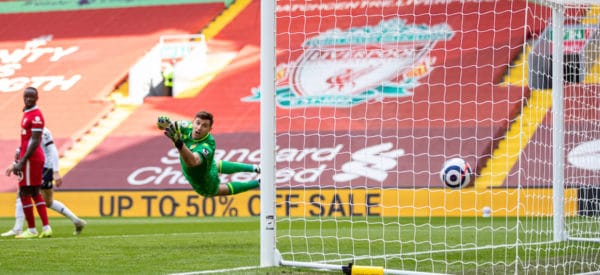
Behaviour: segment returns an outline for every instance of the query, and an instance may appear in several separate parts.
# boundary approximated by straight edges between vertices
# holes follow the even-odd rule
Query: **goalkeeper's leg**
[[[227,174],[231,174],[239,172],[251,172],[260,173],[260,168],[256,165],[243,163],[233,162],[223,161],[219,161],[217,164],[218,172],[220,173]]]
[[[225,184],[224,184],[227,188],[229,192],[228,195],[232,195],[242,193],[255,188],[259,187],[260,183],[260,180],[251,180],[253,181],[243,182],[229,182]]]

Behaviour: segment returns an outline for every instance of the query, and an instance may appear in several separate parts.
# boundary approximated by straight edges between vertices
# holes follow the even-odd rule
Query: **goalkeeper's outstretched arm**
[[[180,155],[182,159],[188,167],[192,167],[200,165],[202,162],[202,160],[198,154],[193,152],[186,147],[188,146],[183,145],[181,149],[179,147],[178,150]]]
[[[169,117],[164,115],[162,115],[158,117],[156,126],[157,124],[158,129],[163,131],[170,126],[171,122],[171,121]]]
[[[158,116],[157,126],[159,129],[164,130],[164,135],[170,139],[178,150],[181,158],[188,167],[192,167],[200,165],[202,163],[202,159],[200,157],[197,153],[193,153],[183,142],[182,131],[181,133],[180,125],[177,121],[171,122],[169,118],[165,116]],[[168,121],[168,126],[165,125]]]

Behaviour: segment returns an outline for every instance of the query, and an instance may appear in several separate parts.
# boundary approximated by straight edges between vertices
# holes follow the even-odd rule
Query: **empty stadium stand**
[[[157,115],[166,114],[175,119],[189,119],[199,110],[209,110],[215,114],[214,133],[223,158],[259,163],[259,103],[246,100],[259,85],[260,24],[260,1],[240,1],[233,5],[226,19],[204,30],[208,38],[209,54],[229,56],[198,90],[181,98],[159,97],[146,98],[141,106],[118,106],[107,97],[126,76],[128,68],[153,45],[160,34],[199,31],[224,10],[223,4],[204,4],[89,11],[36,13],[22,15],[0,15],[3,20],[31,26],[22,32],[0,26],[0,34],[13,38],[0,44],[0,49],[20,49],[33,38],[51,34],[52,38],[45,47],[52,47],[59,53],[57,62],[50,62],[50,55],[31,62],[23,61],[15,76],[62,75],[67,79],[82,75],[71,89],[60,90],[60,85],[42,93],[40,104],[62,148],[69,154],[68,149],[80,146],[76,151],[84,154],[67,162],[66,190],[190,190],[179,174],[176,152],[154,125]],[[467,159],[480,173],[493,157],[490,153],[504,142],[511,123],[521,118],[520,107],[526,102],[535,102],[539,91],[529,91],[524,78],[506,80],[509,69],[507,59],[523,64],[522,48],[528,41],[523,36],[523,29],[508,27],[531,24],[522,14],[526,1],[499,1],[490,3],[419,6],[399,13],[420,15],[402,17],[409,24],[448,24],[454,32],[449,40],[435,44],[431,50],[431,57],[438,62],[424,82],[413,90],[410,97],[357,104],[351,108],[293,108],[279,106],[290,118],[289,125],[278,125],[278,130],[296,133],[293,138],[280,142],[281,148],[324,148],[334,152],[340,144],[352,151],[360,150],[360,146],[389,142],[407,151],[398,162],[398,173],[388,177],[395,182],[383,183],[384,187],[399,184],[407,186],[443,187],[437,178],[438,169],[445,156],[459,153],[471,156]],[[0,123],[4,130],[0,134],[0,150],[13,150],[22,96],[18,91],[0,93],[0,110],[12,116]],[[373,17],[361,16],[349,20],[312,22],[309,15],[306,27],[278,21],[279,30],[296,34],[317,33],[334,27],[345,28],[380,21],[381,8],[374,8]],[[308,37],[294,35],[294,39],[277,41],[282,47],[299,47]],[[343,153],[327,165],[340,165],[350,160],[350,153]],[[304,185],[318,184],[333,176],[334,169],[319,171],[324,180]],[[526,28],[533,34],[541,33],[545,26],[534,23]],[[324,138],[335,132],[345,133],[345,137],[316,139],[314,134],[319,133]],[[103,132],[94,132],[92,126],[112,122]],[[462,11],[447,18],[442,11],[449,8]],[[0,182],[0,191],[12,190],[4,177]],[[533,139],[545,133],[532,129],[530,133]],[[307,162],[292,163],[292,168],[301,169]],[[78,47],[72,54],[68,55],[70,47]],[[336,183],[336,187],[341,187],[351,183]],[[310,11],[325,16],[328,12]],[[91,139],[90,143],[78,142],[84,139]],[[57,21],[56,26],[44,22]],[[0,166],[9,163],[0,159]],[[514,167],[504,167],[508,173]],[[511,184],[501,179],[500,184]],[[377,136],[371,139],[363,136]]]
[[[115,109],[114,103],[107,96],[125,79],[131,65],[158,42],[158,37],[163,34],[195,33],[201,30],[225,9],[224,2],[120,8],[1,14],[0,37],[0,61],[2,65],[2,78],[0,82],[0,112],[6,116],[0,123],[0,152],[13,152],[18,143],[22,104],[22,90],[27,86],[37,86],[40,91],[39,105],[45,116],[47,124],[52,130],[61,151],[68,149]],[[0,191],[15,190],[14,179],[0,176]],[[7,153],[0,160],[0,166],[5,167],[11,162],[12,153]]]
[[[313,134],[318,132],[325,137],[329,132],[340,131],[350,134],[357,131],[364,134],[365,126],[371,134],[385,136],[384,140],[415,151],[406,151],[413,159],[399,159],[399,174],[388,177],[394,180],[389,186],[396,186],[396,180],[407,186],[437,186],[437,163],[442,163],[443,155],[430,152],[443,152],[449,156],[462,147],[463,153],[479,157],[468,159],[478,168],[483,166],[491,150],[503,137],[511,122],[517,115],[523,99],[523,88],[515,85],[500,85],[508,69],[506,60],[516,59],[526,41],[522,38],[522,29],[511,29],[506,26],[527,23],[512,21],[525,16],[515,16],[510,20],[504,15],[522,11],[523,1],[504,1],[497,3],[471,4],[453,7],[463,9],[460,16],[447,18],[435,11],[445,6],[422,6],[422,16],[404,18],[409,23],[437,24],[447,22],[455,31],[451,40],[437,44],[430,53],[445,66],[436,67],[421,86],[417,87],[411,97],[394,99],[387,102],[366,102],[350,108],[326,108],[282,109],[292,117],[303,117],[290,120],[291,125],[279,125],[279,131],[305,131],[306,136],[299,135],[281,144],[281,148],[328,148],[335,151],[337,145],[364,144],[374,142],[349,138],[326,139],[316,140]],[[259,1],[253,1],[208,41],[209,51],[235,53],[235,58],[195,95],[190,98],[149,98],[138,108],[97,147],[67,174],[67,181],[76,183],[67,187],[76,190],[144,190],[189,189],[178,174],[178,163],[170,145],[155,128],[154,121],[158,114],[166,114],[176,119],[189,119],[199,110],[209,110],[215,114],[214,132],[219,147],[227,153],[247,151],[249,155],[224,156],[251,162],[261,161],[254,155],[259,145],[259,103],[241,100],[251,95],[251,90],[259,85]],[[302,26],[292,25],[292,30],[280,30],[294,33],[322,31],[332,27],[334,22],[319,21],[304,31]],[[351,21],[337,21],[335,26],[340,28],[370,22],[368,17],[356,17]],[[284,49],[290,43],[297,48],[307,37],[298,37],[292,41],[282,40],[278,42]],[[340,154],[336,160],[337,165],[349,160],[351,154]],[[446,142],[428,139],[429,134],[447,138]],[[323,181],[332,176],[333,170],[322,171]],[[539,32],[545,26],[533,25],[530,31]],[[288,28],[287,22],[278,22],[279,28]],[[374,18],[382,11],[374,8]],[[482,82],[491,79],[498,85]],[[478,10],[487,15],[478,18]],[[376,121],[382,114],[388,119]],[[414,14],[411,9],[400,14]],[[299,162],[297,168],[308,163]],[[530,94],[525,89],[525,98]],[[459,124],[447,121],[462,121]],[[350,150],[361,149],[353,146]]]

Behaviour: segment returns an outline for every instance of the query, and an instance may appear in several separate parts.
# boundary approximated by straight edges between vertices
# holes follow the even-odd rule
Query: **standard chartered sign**
[[[328,147],[284,148],[277,148],[275,159],[279,166],[275,175],[276,184],[292,183],[315,185],[323,181],[347,182],[362,177],[382,182],[387,178],[388,172],[397,166],[397,159],[404,154],[404,150],[395,148],[393,143],[387,142],[366,147],[353,152],[345,152],[343,143]],[[141,187],[153,187],[167,188],[188,184],[180,169],[177,149],[170,149],[165,156],[159,158],[156,165],[135,168],[127,177],[127,185]],[[253,150],[245,148],[238,148],[229,150],[219,149],[215,151],[215,159],[227,161],[251,163],[260,163],[260,149]],[[222,174],[221,181],[248,181],[259,177],[252,173],[238,173],[230,175]],[[330,178],[324,179],[325,174]]]

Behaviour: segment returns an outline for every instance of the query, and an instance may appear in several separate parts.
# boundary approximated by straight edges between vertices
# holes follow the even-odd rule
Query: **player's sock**
[[[79,218],[67,207],[61,202],[56,200],[53,200],[53,202],[50,208],[59,213],[69,218],[74,222],[80,221],[79,220]]]
[[[35,223],[33,207],[31,196],[22,196],[21,199],[23,206],[23,210],[27,223],[28,227],[31,231],[32,228],[35,229]]]
[[[245,182],[228,182],[227,185],[229,189],[230,195],[241,193],[259,187],[259,183],[261,183],[257,180],[251,180],[253,181]]]
[[[219,173],[230,174],[240,172],[255,172],[255,166],[251,164],[223,161],[219,161],[217,164]]]
[[[23,209],[23,205],[21,201],[20,197],[17,197],[15,207],[15,223],[13,229],[14,232],[20,232],[23,230],[23,226],[25,218],[25,215]]]
[[[38,194],[32,198],[35,202],[36,208],[42,222],[43,226],[47,226],[49,223],[47,212],[46,204],[41,194]]]

